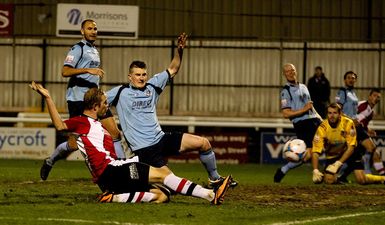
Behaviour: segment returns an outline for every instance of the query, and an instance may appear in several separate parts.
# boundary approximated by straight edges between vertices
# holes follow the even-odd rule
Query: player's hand
[[[321,173],[318,169],[314,169],[313,171],[313,175],[312,179],[315,184],[321,183],[323,179],[323,175],[324,177],[323,173]]]
[[[336,174],[340,168],[343,164],[342,162],[338,161],[336,161],[336,162],[330,165],[326,168],[326,171],[333,174]]]
[[[105,73],[105,71],[99,68],[88,68],[88,73],[101,77],[99,78],[102,79],[104,77]]]
[[[182,49],[185,48],[186,44],[186,42],[188,35],[186,33],[182,33],[178,38],[178,43],[177,45],[178,49]]]
[[[309,101],[305,104],[304,109],[305,107],[305,111],[308,111],[313,109],[313,102],[311,101]]]
[[[30,85],[29,83],[30,88],[35,91],[39,93],[41,95],[45,97],[50,97],[48,90],[44,88],[41,84],[35,83],[37,82],[32,81]]]

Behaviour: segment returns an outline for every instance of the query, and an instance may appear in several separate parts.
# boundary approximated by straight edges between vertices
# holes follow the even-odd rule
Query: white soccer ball
[[[289,161],[293,162],[297,162],[301,161],[304,157],[306,152],[306,145],[304,141],[300,139],[294,139],[286,142],[283,148],[283,158],[284,158]]]

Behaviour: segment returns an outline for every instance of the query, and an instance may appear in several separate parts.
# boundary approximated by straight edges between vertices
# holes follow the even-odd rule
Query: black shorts
[[[353,170],[364,170],[364,166],[362,160],[363,152],[356,148],[357,149],[354,149],[353,153],[346,162],[347,166]]]
[[[346,166],[352,170],[350,171],[359,170],[363,170],[364,168],[362,161],[362,155],[360,151],[358,151],[354,150],[353,154],[351,155],[345,163],[348,165]],[[338,157],[331,159],[327,159],[325,162],[325,171],[327,167],[335,162],[341,158],[342,157]]]
[[[83,101],[67,101],[67,104],[69,116],[71,118],[77,116],[82,115],[84,110],[84,106]],[[100,119],[108,118],[113,116],[111,111],[108,109],[105,115],[101,118]]]
[[[303,120],[293,124],[294,128],[297,138],[303,140],[305,143],[307,148],[311,148],[312,146],[312,142],[317,129],[321,122],[318,118],[312,118],[314,119],[309,119]]]
[[[179,150],[180,150],[183,133],[177,132],[167,132],[161,139],[157,144],[144,148],[134,151],[134,154],[139,157],[139,161],[158,168],[167,165],[167,157],[180,154]]]
[[[361,124],[359,124],[359,125],[355,127],[356,129],[357,135],[356,137],[357,143],[359,146],[361,142],[369,138],[370,138],[367,132]]]
[[[107,191],[115,193],[141,192],[149,191],[149,165],[141,163],[135,162],[131,162],[120,165],[113,165],[109,164],[102,174],[97,182],[100,188],[103,192]]]

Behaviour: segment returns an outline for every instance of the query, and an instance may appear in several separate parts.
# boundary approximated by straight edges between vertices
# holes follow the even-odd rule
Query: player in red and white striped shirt
[[[374,110],[375,105],[380,102],[381,96],[380,90],[376,88],[371,90],[367,100],[358,102],[357,118],[356,116],[357,120],[364,128],[369,136],[368,140],[375,150],[376,146],[371,137],[377,136],[375,131],[369,128],[368,125],[374,116],[375,113]],[[378,152],[374,150],[372,154],[368,152],[363,157],[364,161],[365,171],[367,173],[371,173],[370,164],[372,158],[373,162],[373,166],[377,172],[381,175],[385,175],[385,169],[382,161]]]
[[[31,87],[45,98],[52,121],[57,130],[66,130],[78,134],[77,143],[78,147],[85,159],[87,165],[92,175],[94,183],[98,184],[100,188],[104,193],[99,200],[102,202],[164,202],[168,201],[168,197],[161,191],[150,187],[150,184],[163,184],[168,188],[180,194],[202,198],[208,200],[214,204],[221,204],[232,180],[231,176],[227,176],[219,187],[213,190],[205,188],[184,178],[181,178],[173,174],[167,167],[161,168],[157,168],[141,163],[137,162],[137,158],[125,160],[117,160],[111,135],[108,132],[102,125],[98,119],[105,114],[108,108],[107,98],[104,92],[96,88],[92,88],[85,93],[84,100],[84,108],[83,115],[77,116],[64,121],[63,122],[48,91],[39,84],[32,82]]]

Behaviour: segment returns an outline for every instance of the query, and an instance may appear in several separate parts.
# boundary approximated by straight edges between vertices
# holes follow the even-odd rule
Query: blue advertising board
[[[295,139],[296,137],[294,133],[285,133],[279,134],[272,132],[262,132],[261,135],[261,158],[260,156],[261,162],[259,163],[283,163],[287,161],[282,157],[282,150],[284,146],[284,145],[288,140]]]

